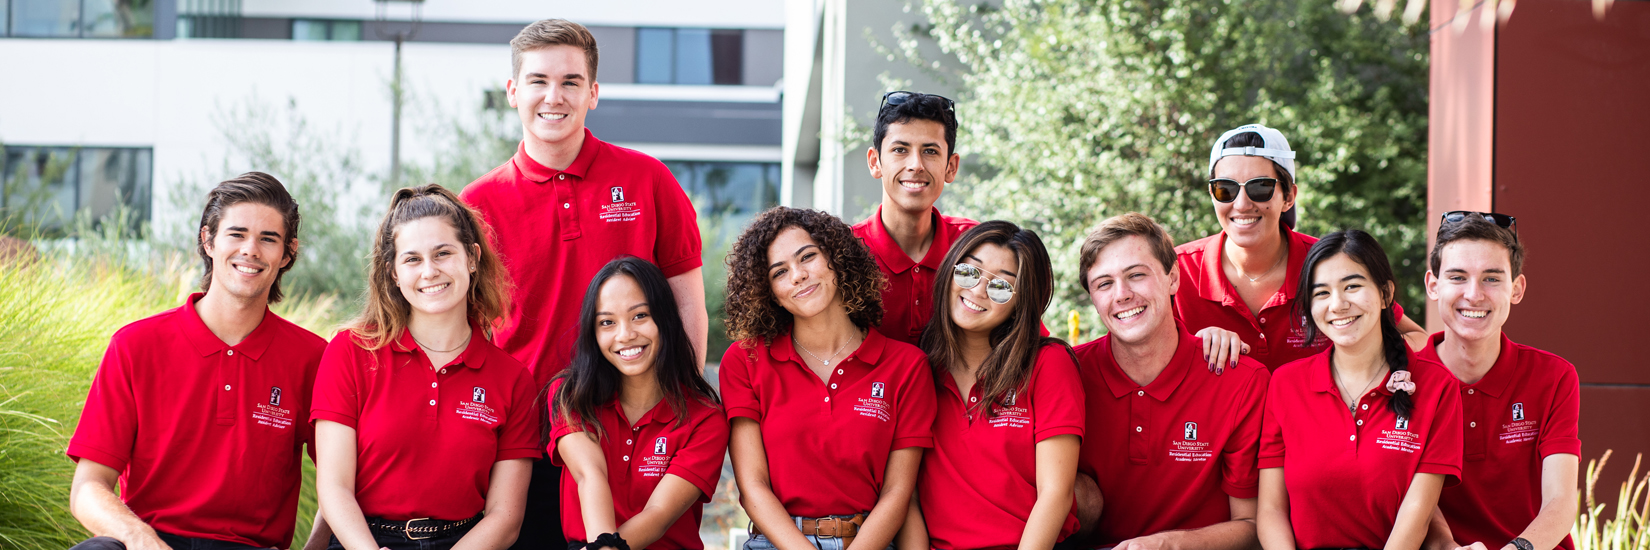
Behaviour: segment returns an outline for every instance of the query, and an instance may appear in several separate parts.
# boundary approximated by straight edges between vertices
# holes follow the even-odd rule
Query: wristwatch
[[[1519,537],[1512,540],[1510,544],[1514,546],[1519,550],[1534,550],[1531,542],[1521,537]]]

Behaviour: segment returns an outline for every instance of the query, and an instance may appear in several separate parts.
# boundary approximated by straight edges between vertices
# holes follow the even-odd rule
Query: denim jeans
[[[846,550],[846,545],[841,537],[819,537],[812,535],[803,535],[817,550]],[[764,534],[754,534],[744,543],[743,550],[778,550]],[[800,516],[793,516],[793,520],[799,530],[804,518]],[[853,517],[850,515],[843,516],[830,516],[828,517],[847,518]],[[886,550],[893,550],[894,546],[891,541]]]
[[[203,538],[193,538],[157,531],[159,538],[174,550],[247,550],[260,548],[239,543]],[[110,537],[99,536],[88,539],[74,546],[70,550],[126,550],[125,545],[120,541]]]

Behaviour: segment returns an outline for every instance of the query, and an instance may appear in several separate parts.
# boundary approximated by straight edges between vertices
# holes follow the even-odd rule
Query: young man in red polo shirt
[[[277,179],[255,171],[224,182],[211,191],[200,223],[197,251],[205,262],[201,293],[194,293],[182,306],[130,324],[115,333],[90,388],[84,411],[66,453],[78,462],[70,492],[70,511],[94,537],[75,547],[85,550],[288,547],[292,539],[301,480],[301,447],[313,439],[307,419],[314,378],[325,343],[321,338],[271,313],[267,305],[281,300],[280,279],[298,257],[298,206]]]
[[[1180,282],[1173,244],[1164,228],[1147,216],[1132,212],[1103,221],[1081,247],[1079,276],[1108,332],[1106,336],[1075,348],[1087,400],[1087,429],[1078,470],[1098,483],[1099,496],[1088,482],[1078,483],[1079,536],[1088,545],[1134,550],[1167,548],[1236,550],[1255,547],[1258,474],[1256,467],[1263,406],[1270,373],[1262,364],[1243,356],[1220,377],[1206,371],[1201,341],[1177,323],[1171,300]]]
[[[1569,534],[1578,508],[1579,420],[1579,381],[1575,366],[1556,355],[1513,342],[1501,331],[1513,305],[1521,302],[1527,283],[1521,271],[1524,253],[1509,216],[1474,212],[1446,213],[1429,260],[1426,286],[1429,297],[1438,301],[1444,330],[1431,336],[1420,356],[1444,364],[1459,381],[1465,426],[1464,459],[1460,485],[1443,489],[1438,504],[1447,527],[1435,516],[1430,537],[1450,546],[1478,550],[1574,550]]]
[[[679,312],[702,367],[709,325],[701,269],[701,244],[694,207],[663,162],[641,153],[602,142],[584,127],[585,116],[598,104],[597,43],[586,27],[563,19],[546,19],[527,26],[512,42],[513,74],[506,84],[507,98],[522,120],[523,140],[514,157],[465,188],[460,196],[481,213],[493,230],[492,239],[516,287],[512,310],[494,336],[497,344],[531,370],[540,388],[570,360],[582,300],[590,278],[614,257],[627,254],[654,263],[662,269],[676,297]],[[539,549],[564,546],[557,518],[559,468],[542,459],[536,463],[522,534],[514,547]]]
[[[939,265],[956,237],[979,222],[969,219],[942,215],[934,205],[946,187],[957,175],[961,157],[955,153],[957,123],[952,100],[937,95],[898,91],[885,95],[874,127],[873,144],[866,152],[870,175],[882,181],[882,201],[874,213],[851,228],[866,244],[889,283],[882,294],[884,317],[877,330],[890,339],[915,345],[931,315],[934,275],[952,267]]]

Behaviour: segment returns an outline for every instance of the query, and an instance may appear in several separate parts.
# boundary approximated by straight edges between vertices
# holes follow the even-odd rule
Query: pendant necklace
[[[821,361],[822,365],[828,367],[831,360],[833,360],[845,350],[847,346],[853,342],[853,338],[850,338],[834,353],[828,358],[822,359],[810,351],[798,341],[793,339],[794,344],[805,353],[817,360]]]

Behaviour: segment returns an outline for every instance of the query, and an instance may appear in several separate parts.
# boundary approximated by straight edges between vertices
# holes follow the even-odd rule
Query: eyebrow
[[[1483,271],[1489,273],[1505,274],[1508,271],[1500,268],[1490,268]],[[1468,273],[1467,269],[1459,268],[1451,268],[1444,271],[1447,273]]]
[[[1363,275],[1358,273],[1355,273],[1344,276],[1338,282],[1345,282],[1353,280],[1369,280]],[[1328,286],[1326,283],[1314,283],[1312,287],[1313,288]]]
[[[647,302],[643,302],[634,305],[630,307],[627,311],[633,311],[639,308],[649,307]],[[596,314],[597,316],[606,315],[613,315],[613,313],[605,311],[597,311]]]
[[[270,230],[266,230],[258,233],[261,235],[279,238],[283,238],[282,234],[278,231]],[[231,232],[240,232],[244,233],[250,231],[248,227],[234,226],[226,227],[226,231]]]
[[[979,258],[971,254],[965,254],[963,258],[972,260],[977,263],[983,264],[985,262]],[[1006,269],[996,273],[999,275],[1004,275],[1013,276],[1017,278],[1017,274],[1014,272]],[[980,269],[985,270],[981,266]]]
[[[561,77],[566,80],[584,80],[584,75],[577,73],[569,73]],[[526,75],[529,78],[548,78],[547,74],[535,72],[531,72]]]
[[[435,246],[432,250],[440,250],[450,248],[456,248],[456,245],[449,243],[442,243]],[[399,254],[403,256],[408,255],[413,255],[418,254],[418,251],[409,249],[404,251]]]
[[[895,139],[892,143],[897,146],[906,146],[908,147],[912,145],[910,142]],[[922,144],[922,147],[937,147],[941,144],[937,142],[926,142]]]
[[[819,247],[815,244],[806,244],[801,247],[794,253],[792,257],[796,257],[799,256],[810,247],[815,248]],[[779,262],[775,262],[770,265],[770,270],[783,264],[783,260]]]

